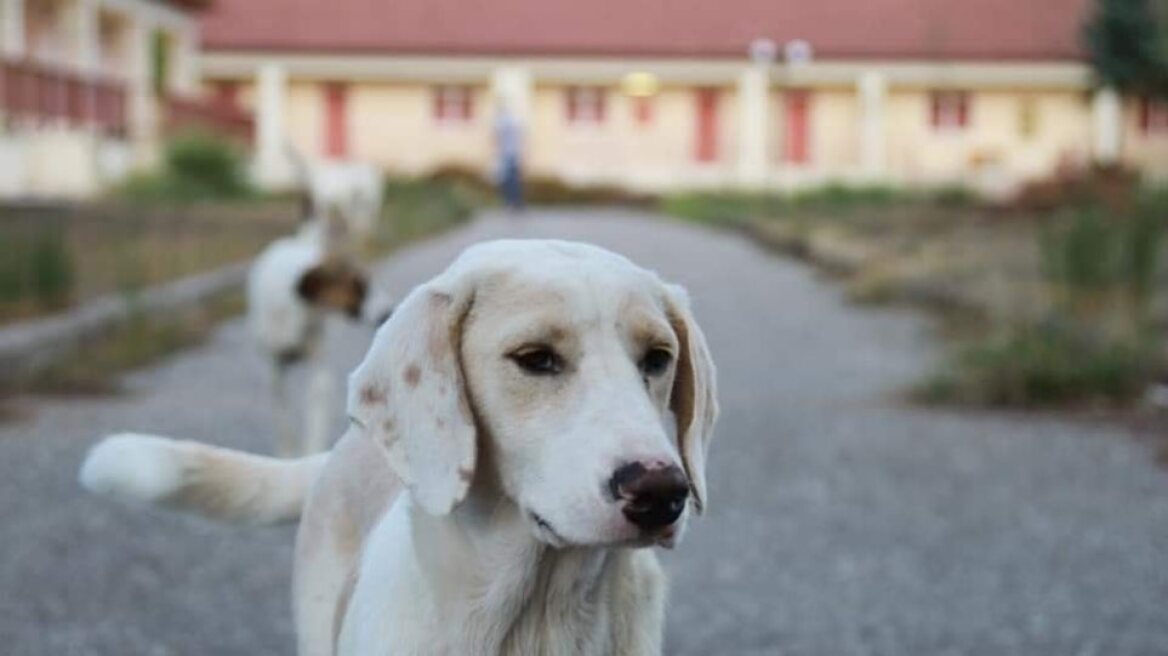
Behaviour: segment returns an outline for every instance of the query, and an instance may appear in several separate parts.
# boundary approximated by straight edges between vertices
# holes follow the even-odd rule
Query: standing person
[[[521,161],[522,155],[522,126],[506,101],[501,101],[495,123],[495,145],[497,157],[497,172],[500,192],[508,209],[517,212],[522,210],[524,205],[523,198]]]

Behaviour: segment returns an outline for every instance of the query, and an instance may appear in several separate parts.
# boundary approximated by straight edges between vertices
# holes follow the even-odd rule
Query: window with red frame
[[[576,124],[598,124],[604,122],[606,107],[606,95],[604,87],[594,86],[572,86],[567,89],[566,97],[568,122]]]
[[[433,115],[437,121],[447,123],[462,123],[471,121],[473,117],[473,91],[471,87],[460,85],[440,85],[433,88]]]
[[[1145,97],[1140,100],[1140,123],[1141,131],[1146,134],[1168,135],[1168,102],[1155,100]]]
[[[931,96],[931,125],[933,129],[942,131],[961,130],[968,127],[970,111],[970,96],[967,91],[934,91]]]

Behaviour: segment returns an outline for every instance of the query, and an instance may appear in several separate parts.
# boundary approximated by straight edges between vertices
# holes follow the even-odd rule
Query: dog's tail
[[[243,524],[264,525],[298,521],[308,492],[327,462],[327,453],[291,460],[264,457],[198,443],[137,434],[121,434],[106,438],[90,451],[80,471],[80,483],[92,492],[134,502],[146,503],[197,514],[208,518]]]

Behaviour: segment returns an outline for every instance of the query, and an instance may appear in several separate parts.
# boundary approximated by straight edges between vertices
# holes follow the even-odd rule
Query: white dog
[[[253,524],[301,518],[296,552],[295,609],[301,656],[557,654],[636,656],[661,653],[666,584],[651,545],[672,546],[680,539],[690,508],[700,512],[706,500],[705,459],[717,411],[714,365],[682,291],[617,255],[589,245],[552,241],[499,241],[472,247],[440,276],[414,290],[378,333],[368,355],[349,380],[349,429],[331,453],[293,461],[282,461],[150,436],[124,435],[105,440],[90,453],[80,479],[91,490]]]
[[[308,202],[307,213],[316,216],[336,215],[344,220],[355,245],[362,248],[370,240],[378,223],[384,199],[384,176],[382,171],[370,163],[346,160],[327,160],[309,161],[296,149],[288,144],[288,155],[304,185]]]
[[[329,411],[336,392],[333,378],[321,360],[320,344],[328,314],[342,314],[356,320],[378,323],[389,310],[387,297],[370,294],[367,275],[346,252],[346,229],[338,218],[331,221],[312,220],[304,224],[297,234],[277,240],[263,250],[250,268],[247,284],[247,323],[255,340],[273,364],[273,385],[278,423],[277,454],[284,456],[297,456],[325,450],[331,418]],[[302,362],[307,363],[309,376],[302,429],[289,400],[288,380],[291,367]]]

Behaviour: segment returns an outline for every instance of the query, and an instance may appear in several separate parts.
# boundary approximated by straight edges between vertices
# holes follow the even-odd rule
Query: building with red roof
[[[157,161],[158,147],[167,129],[188,118],[205,119],[218,108],[198,103],[199,79],[197,71],[198,21],[192,12],[202,0],[0,0],[0,198],[88,196]],[[244,124],[249,119],[231,114]]]
[[[217,0],[203,16],[204,77],[221,102],[257,110],[259,172],[272,186],[290,183],[286,141],[315,156],[371,160],[394,172],[421,173],[448,165],[492,169],[492,123],[502,102],[523,119],[525,164],[529,171],[578,183],[614,183],[648,189],[700,186],[790,187],[834,181],[935,185],[963,183],[997,193],[1065,164],[1121,160],[1156,174],[1168,173],[1168,111],[1163,107],[1094,88],[1079,34],[1092,6],[1090,0],[1047,0],[1043,2],[936,0],[723,0],[600,0],[560,4],[541,0],[328,0]]]

